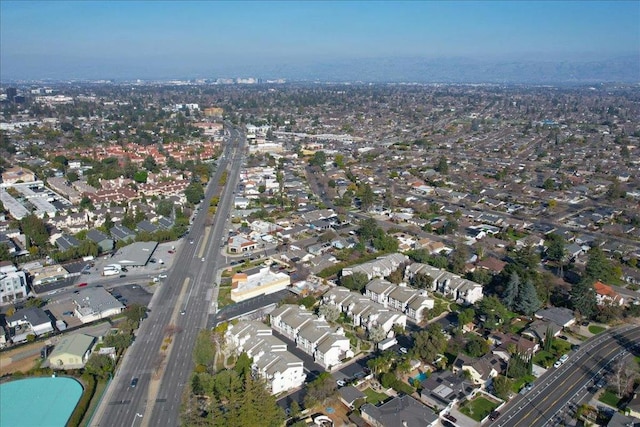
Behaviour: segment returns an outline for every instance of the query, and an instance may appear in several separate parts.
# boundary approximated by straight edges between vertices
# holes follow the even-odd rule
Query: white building
[[[405,279],[409,280],[418,274],[424,274],[429,276],[433,279],[432,286],[432,290],[440,293],[457,301],[467,304],[473,304],[482,299],[483,295],[482,285],[472,281],[463,278],[455,274],[426,264],[415,263],[408,266],[405,271]]]
[[[24,271],[18,271],[16,267],[12,265],[9,265],[0,267],[0,303],[3,304],[10,303],[27,297],[28,291],[28,287],[26,277]]]
[[[258,273],[251,275],[244,273],[235,274],[232,278],[232,286],[230,298],[235,302],[239,302],[256,296],[270,294],[284,289],[291,284],[289,275],[281,272],[273,273],[268,266],[260,269]]]
[[[343,328],[333,328],[323,319],[301,307],[287,304],[275,309],[270,315],[272,328],[293,340],[300,349],[313,356],[317,363],[330,370],[340,364],[343,359],[353,357],[354,353],[350,348],[350,341],[344,334]]]
[[[271,328],[259,322],[253,321],[241,321],[234,325],[230,324],[226,334],[226,341],[235,348],[237,353],[246,352],[253,360],[252,370],[265,380],[271,393],[275,394],[303,386],[306,377],[302,360],[287,351],[287,345],[277,338],[273,336]]]
[[[123,304],[102,288],[87,288],[80,291],[73,299],[73,301],[76,307],[75,312],[76,317],[83,323],[88,323],[115,315],[121,313],[125,308]]]

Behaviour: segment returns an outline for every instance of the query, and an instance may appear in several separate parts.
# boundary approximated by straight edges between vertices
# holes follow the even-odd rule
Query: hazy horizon
[[[290,80],[439,81],[530,81],[546,77],[550,81],[640,81],[640,2],[115,2],[20,2],[3,0],[0,4],[0,76],[1,80],[72,79],[148,79],[236,77],[285,78]]]

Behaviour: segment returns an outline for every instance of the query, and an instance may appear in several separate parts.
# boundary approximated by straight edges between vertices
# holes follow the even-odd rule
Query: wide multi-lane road
[[[571,356],[567,362],[559,368],[554,368],[538,380],[536,386],[524,396],[520,395],[513,399],[499,417],[492,425],[499,427],[513,427],[554,425],[554,421],[570,403],[579,403],[581,399],[587,395],[587,389],[592,383],[595,376],[602,375],[605,370],[622,357],[628,353],[640,354],[640,326],[626,326],[606,332],[585,344],[581,349]]]
[[[199,215],[194,219],[187,240],[178,253],[167,278],[154,295],[149,316],[141,325],[135,343],[129,348],[92,421],[91,426],[177,426],[183,390],[193,367],[192,352],[198,331],[205,327],[217,293],[216,273],[221,266],[220,247],[227,234],[226,226],[233,198],[233,192],[243,160],[245,140],[241,132],[228,126],[227,142],[216,172],[208,185]],[[215,194],[221,198],[211,227],[207,225],[207,212],[210,200]],[[229,175],[224,186],[218,185],[225,169]],[[132,381],[135,377],[137,381],[134,387]]]

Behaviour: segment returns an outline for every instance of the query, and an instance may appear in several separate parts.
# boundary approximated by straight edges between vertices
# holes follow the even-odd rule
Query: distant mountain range
[[[455,83],[523,83],[536,84],[613,82],[636,83],[640,82],[640,56],[627,56],[600,60],[538,60],[534,58],[514,60],[488,60],[461,58],[437,59],[428,59],[412,58],[350,60],[322,62],[312,62],[306,65],[293,63],[272,70],[280,77],[295,80],[390,82]]]
[[[509,84],[581,84],[607,82],[630,83],[640,83],[640,54],[605,58],[589,59],[574,57],[543,59],[541,55],[508,59],[487,58],[483,59],[463,58],[404,58],[335,59],[315,58],[278,60],[270,57],[262,59],[246,58],[241,62],[222,60],[218,57],[188,58],[177,58],[153,57],[128,60],[99,58],[84,60],[56,58],[47,62],[47,67],[35,66],[44,59],[30,56],[5,58],[0,68],[2,80],[56,79],[62,80],[75,79],[174,79],[252,77],[267,79],[283,78],[290,81],[355,82],[480,83]]]

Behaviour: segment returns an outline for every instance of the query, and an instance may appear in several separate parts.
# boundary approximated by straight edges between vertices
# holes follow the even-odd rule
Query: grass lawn
[[[547,368],[553,364],[555,362],[556,358],[554,355],[544,350],[541,350],[534,356],[533,361],[534,363],[540,366]]]
[[[223,307],[235,303],[230,299],[231,286],[226,287],[220,286],[219,290],[218,301],[218,307],[221,308]]]
[[[531,383],[535,381],[536,377],[532,375],[527,375],[523,377],[518,379],[513,380],[513,384],[512,389],[513,392],[518,393],[523,386],[528,383]]]
[[[511,333],[517,334],[521,332],[527,325],[527,322],[519,320],[513,322],[509,325],[509,329]]]
[[[388,397],[390,397],[383,393],[379,393],[369,388],[366,389],[362,391],[366,396],[366,398],[367,402],[376,405],[380,402],[385,401]]]
[[[571,345],[568,341],[556,338],[555,337],[552,343],[552,352],[558,357],[559,357],[569,352],[571,348]]]
[[[460,409],[462,413],[479,422],[489,415],[494,409],[500,405],[496,402],[493,402],[483,397],[478,397],[466,402]]]
[[[615,408],[617,408],[620,401],[620,400],[616,395],[616,394],[608,390],[605,390],[598,400],[602,402]]]
[[[596,334],[598,334],[606,330],[604,327],[596,325],[590,325],[588,328],[589,332],[595,335]]]

